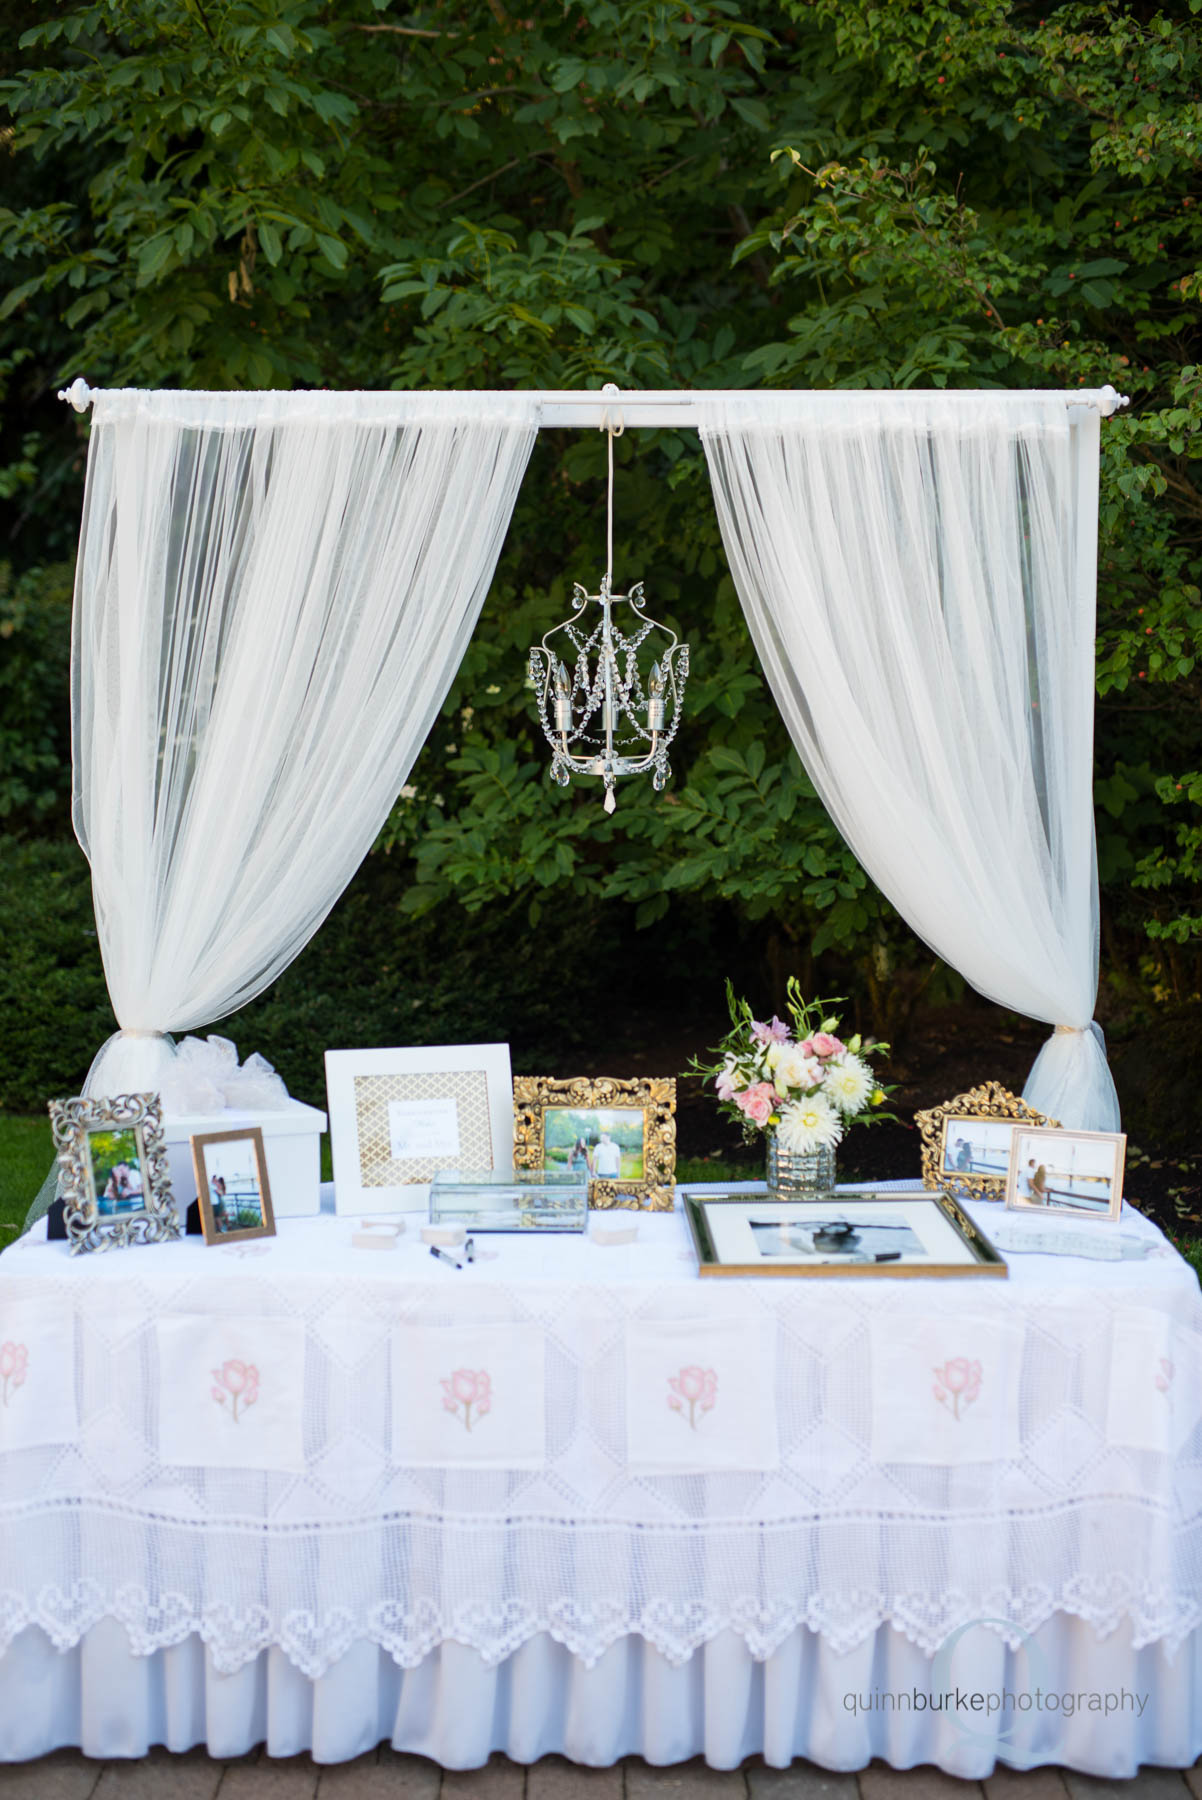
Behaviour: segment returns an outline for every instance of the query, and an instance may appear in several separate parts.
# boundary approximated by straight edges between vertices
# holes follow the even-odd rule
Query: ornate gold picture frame
[[[514,1164],[517,1168],[566,1170],[588,1177],[590,1206],[601,1209],[620,1207],[667,1211],[673,1208],[676,1152],[676,1079],[557,1078],[514,1077]]]
[[[924,1188],[941,1188],[982,1198],[1002,1200],[1006,1190],[1013,1127],[1018,1123],[1056,1129],[1058,1122],[1037,1112],[999,1083],[990,1081],[931,1109],[915,1113],[915,1119],[922,1136],[922,1179]]]

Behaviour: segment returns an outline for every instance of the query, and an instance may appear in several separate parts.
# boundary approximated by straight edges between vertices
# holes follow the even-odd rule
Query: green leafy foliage
[[[1197,183],[1202,132],[1202,27],[1194,0],[1131,9],[1112,0],[1032,9],[1007,0],[779,0],[753,9],[734,0],[592,0],[516,13],[499,0],[437,0],[409,10],[389,0],[196,0],[171,8],[146,0],[0,0],[0,95],[8,102],[0,244],[10,274],[0,312],[0,501],[10,509],[18,569],[64,553],[78,509],[83,426],[49,398],[58,381],[83,369],[94,382],[224,387],[693,385],[1121,387],[1134,404],[1103,427],[1098,643],[1098,801],[1110,964],[1147,990],[1198,993],[1198,794],[1199,712],[1202,383],[1196,343],[1202,260]],[[451,903],[475,920],[502,906],[537,921],[556,897],[624,900],[645,925],[692,895],[735,910],[779,974],[832,954],[855,960],[891,1033],[901,970],[924,959],[832,829],[786,741],[732,593],[696,440],[668,431],[622,439],[617,483],[618,573],[645,579],[652,608],[692,642],[695,661],[672,787],[660,797],[631,784],[609,822],[588,795],[551,789],[524,677],[526,647],[563,614],[568,584],[600,570],[603,443],[583,433],[542,435],[480,631],[380,847],[405,866],[409,913],[433,917]],[[58,816],[46,721],[21,714],[0,778],[23,824]]]

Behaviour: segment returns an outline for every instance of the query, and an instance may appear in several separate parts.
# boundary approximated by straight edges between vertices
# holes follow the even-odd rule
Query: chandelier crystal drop
[[[604,782],[604,809],[611,814],[616,806],[614,786],[617,777],[651,770],[653,788],[663,790],[670,773],[667,751],[677,731],[689,663],[689,646],[647,614],[642,582],[619,594],[612,590],[613,496],[613,440],[624,428],[611,420],[607,409],[601,426],[608,434],[607,567],[595,595],[574,584],[574,616],[551,629],[529,653],[530,680],[536,694],[541,723],[552,752],[552,778],[565,787],[574,775],[599,776]]]

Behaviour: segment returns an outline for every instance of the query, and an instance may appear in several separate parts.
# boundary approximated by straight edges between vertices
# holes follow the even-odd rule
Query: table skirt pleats
[[[730,1768],[757,1754],[776,1767],[800,1757],[831,1769],[860,1769],[877,1757],[899,1768],[932,1763],[957,1776],[981,1778],[999,1761],[1022,1768],[1051,1762],[1110,1778],[1131,1776],[1141,1764],[1189,1767],[1202,1753],[1202,1634],[1194,1633],[1171,1658],[1161,1645],[1134,1651],[1125,1628],[1102,1641],[1080,1621],[1057,1615],[1017,1654],[979,1627],[934,1674],[931,1660],[887,1627],[858,1649],[839,1656],[810,1631],[798,1630],[765,1662],[753,1661],[741,1639],[725,1633],[678,1666],[637,1638],[621,1639],[590,1669],[545,1634],[493,1667],[465,1647],[447,1643],[412,1670],[403,1670],[374,1645],[360,1641],[319,1680],[306,1679],[279,1650],[266,1651],[233,1675],[215,1671],[198,1636],[145,1657],[131,1655],[123,1629],[111,1620],[94,1626],[75,1649],[59,1654],[37,1627],[22,1631],[0,1663],[0,1760],[22,1761],[71,1745],[96,1758],[138,1758],[156,1743],[178,1752],[203,1744],[214,1758],[236,1758],[261,1743],[277,1758],[308,1751],[323,1764],[357,1757],[382,1741],[455,1770],[479,1767],[497,1750],[523,1764],[553,1753],[596,1767],[632,1754],[660,1766],[702,1755],[715,1768]],[[949,1711],[931,1705],[935,1681],[956,1699]],[[1001,1711],[988,1715],[990,1694],[1002,1694]]]

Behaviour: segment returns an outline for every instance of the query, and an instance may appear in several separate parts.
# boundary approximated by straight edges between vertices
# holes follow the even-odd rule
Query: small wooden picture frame
[[[1023,1124],[1056,1129],[1059,1122],[1039,1113],[997,1082],[989,1082],[957,1096],[938,1107],[914,1114],[922,1137],[922,1180],[924,1188],[950,1191],[1000,1201],[1005,1197],[1014,1125]]]
[[[1009,1210],[1117,1222],[1122,1211],[1126,1134],[1018,1126],[1014,1132],[1006,1190],[1006,1206]]]
[[[676,1079],[556,1078],[519,1076],[514,1079],[514,1168],[567,1170],[589,1180],[589,1207],[604,1209],[618,1207],[668,1211],[673,1209],[676,1153]]]
[[[194,1135],[190,1138],[203,1237],[207,1246],[229,1244],[276,1235],[263,1138],[261,1127],[244,1126],[230,1131]]]

